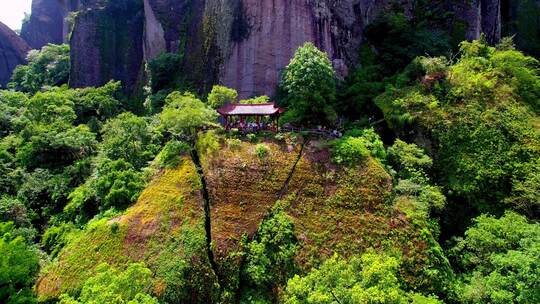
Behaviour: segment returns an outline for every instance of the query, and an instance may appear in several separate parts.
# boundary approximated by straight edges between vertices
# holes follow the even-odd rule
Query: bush
[[[70,49],[68,44],[58,45],[48,44],[40,50],[34,50],[30,51],[27,57],[28,61],[28,65],[21,65],[17,66],[13,73],[12,80],[9,86],[20,91],[34,93],[46,86],[59,86],[68,82],[70,69]]]
[[[18,235],[13,223],[9,222],[0,222],[0,302],[9,304],[22,303],[32,303],[36,302],[31,289],[36,275],[39,269],[39,260],[35,250],[29,246],[24,238]]]
[[[240,139],[232,138],[226,140],[227,146],[232,150],[239,150],[241,146],[242,142]]]
[[[512,212],[508,212],[499,219],[486,215],[482,215],[474,220],[474,225],[466,231],[465,238],[460,240],[451,251],[451,255],[463,272],[459,283],[456,287],[456,296],[463,303],[540,303],[539,287],[540,277],[538,270],[540,266],[540,225],[536,223],[529,223],[525,217]]]
[[[260,160],[264,159],[268,157],[270,153],[270,149],[264,144],[257,144],[255,148],[255,154]]]
[[[149,304],[158,304],[158,300],[150,295],[153,287],[152,272],[141,263],[133,263],[128,266],[126,270],[122,271],[117,270],[106,264],[101,264],[96,267],[96,275],[87,279],[82,288],[80,295],[76,299],[64,293],[60,298],[60,304],[80,304],[103,303],[126,303]]]
[[[137,172],[130,164],[121,159],[115,161],[105,160],[97,167],[97,178],[94,185],[98,201],[100,204],[100,209],[105,210],[112,207],[120,209],[124,209],[132,203],[136,201],[139,195],[144,188],[145,184],[141,173]]]
[[[173,168],[177,166],[180,162],[182,154],[189,153],[190,149],[189,145],[183,142],[175,140],[170,140],[164,147],[161,152],[157,156],[155,161],[158,166],[162,168]]]
[[[294,225],[291,218],[282,210],[273,210],[273,214],[262,223],[259,228],[255,239],[248,244],[246,251],[246,263],[242,274],[246,279],[249,285],[249,290],[244,291],[243,298],[264,298],[264,294],[271,294],[272,289],[285,283],[295,270],[294,258],[298,249],[297,242],[294,232]]]
[[[355,137],[346,137],[339,140],[334,141],[332,153],[333,155],[333,159],[338,165],[354,166],[359,165],[365,158],[369,157],[370,153],[363,138]]]
[[[148,67],[150,76],[150,85],[153,93],[157,93],[161,90],[168,89],[175,89],[179,78],[178,73],[183,59],[181,55],[170,53],[164,53],[153,59],[148,63]]]
[[[215,130],[211,130],[206,132],[201,132],[198,137],[196,144],[196,148],[198,152],[204,155],[211,155],[218,151],[221,147],[220,138]]]
[[[101,144],[101,151],[106,157],[114,160],[123,159],[138,169],[143,167],[154,158],[159,149],[161,136],[145,118],[137,116],[131,113],[127,112],[119,115],[113,119],[109,120],[103,127],[103,140]]]
[[[440,304],[441,302],[434,298],[421,295],[410,291],[406,291],[402,288],[398,274],[400,260],[384,254],[378,254],[370,252],[359,256],[353,256],[348,262],[336,255],[324,262],[319,269],[314,269],[303,277],[297,275],[288,282],[284,297],[284,303],[288,304],[329,303],[411,303]]]
[[[215,85],[212,90],[208,96],[207,101],[212,108],[217,109],[224,105],[228,103],[232,103],[236,102],[238,95],[237,91],[233,89],[222,86]]]

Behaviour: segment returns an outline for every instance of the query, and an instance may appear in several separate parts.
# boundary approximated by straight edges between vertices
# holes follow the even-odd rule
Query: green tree
[[[0,137],[4,137],[14,130],[14,121],[19,117],[21,113],[21,109],[26,105],[28,98],[26,94],[19,92],[4,90],[0,90]]]
[[[194,143],[198,131],[205,127],[217,125],[216,121],[217,115],[216,111],[208,107],[191,93],[172,92],[165,100],[165,106],[160,116],[162,125],[173,135],[177,137],[185,137],[190,143]]]
[[[70,50],[68,44],[58,45],[48,44],[40,50],[33,50],[27,55],[28,64],[19,66],[13,71],[12,81],[9,86],[20,91],[34,93],[46,86],[57,86],[66,84],[69,78],[70,66]]]
[[[292,122],[303,124],[315,124],[334,123],[337,118],[336,112],[333,107],[336,93],[336,76],[331,63],[326,53],[321,51],[311,43],[308,42],[297,50],[294,57],[286,68],[283,74],[280,86],[286,95],[285,99],[288,106],[288,111],[286,118]]]
[[[503,203],[512,195],[512,201],[518,204],[523,201],[514,195],[530,196],[531,191],[518,190],[529,183],[521,179],[526,173],[526,167],[540,157],[540,137],[536,129],[538,93],[540,82],[536,60],[512,49],[491,47],[482,40],[461,43],[461,56],[454,64],[445,67],[426,58],[414,62],[415,77],[404,75],[411,72],[410,68],[400,76],[413,80],[409,82],[397,82],[375,100],[390,124],[399,134],[414,129],[424,134],[422,142],[429,144],[435,160],[433,170],[438,182],[448,190],[457,202],[467,202],[474,210],[499,212],[506,207]],[[533,175],[528,178],[534,180]]]
[[[462,271],[459,283],[456,287],[456,297],[463,303],[540,303],[540,225],[536,223],[529,223],[525,217],[512,212],[508,212],[499,219],[486,215],[482,215],[474,220],[474,225],[466,231],[465,238],[459,240],[450,253]]]
[[[141,263],[132,263],[123,271],[118,270],[106,264],[98,265],[96,269],[96,275],[86,280],[78,297],[74,298],[64,293],[60,298],[60,304],[96,304],[107,303],[130,304],[158,304],[157,299],[151,295],[153,285],[152,272]]]
[[[39,260],[35,250],[29,246],[27,242],[22,236],[18,236],[13,223],[9,222],[0,222],[0,256],[0,302],[8,304],[23,303],[35,303],[36,301],[31,289],[36,275],[39,268]]]
[[[109,160],[103,161],[98,167],[96,171],[98,177],[94,182],[93,186],[95,187],[96,195],[100,208],[104,210],[113,207],[122,209],[127,207],[130,204],[136,201],[139,195],[144,188],[145,184],[141,173],[137,172],[130,164],[121,159],[113,161]]]
[[[217,109],[224,105],[228,103],[233,103],[237,101],[238,95],[237,91],[233,89],[222,86],[217,85],[212,88],[212,90],[209,94],[207,99],[208,103],[212,108]]]
[[[296,269],[294,260],[298,247],[296,238],[294,234],[294,225],[291,219],[282,209],[278,208],[273,210],[271,216],[264,221],[260,226],[254,240],[247,244],[245,265],[242,271],[242,276],[247,284],[242,291],[241,303],[260,303],[270,303],[272,299],[272,293],[273,289],[283,285]]]
[[[102,135],[103,139],[100,145],[100,150],[104,156],[113,160],[123,159],[138,169],[144,167],[149,161],[153,159],[159,150],[160,146],[160,135],[150,123],[145,118],[137,116],[131,113],[127,112],[121,114],[114,118],[106,122],[102,129],[103,131]]]
[[[356,256],[347,261],[335,255],[323,263],[318,269],[314,269],[304,277],[296,276],[289,281],[285,290],[284,303],[291,304],[299,304],[303,303],[320,304],[378,303],[441,303],[438,300],[403,290],[398,276],[399,260],[383,254],[367,253],[360,257]]]

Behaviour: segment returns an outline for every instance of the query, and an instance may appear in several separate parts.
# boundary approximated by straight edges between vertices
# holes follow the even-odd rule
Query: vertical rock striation
[[[362,42],[364,29],[381,14],[397,4],[407,13],[413,12],[415,2],[411,0],[120,0],[116,1],[98,0],[34,0],[32,16],[23,29],[23,35],[35,48],[49,42],[59,43],[65,39],[67,24],[65,17],[70,11],[79,10],[71,39],[72,55],[71,84],[75,86],[99,85],[111,78],[122,80],[128,90],[136,88],[141,77],[143,64],[164,52],[174,52],[183,55],[183,64],[178,68],[187,80],[204,89],[217,82],[236,88],[242,98],[260,94],[272,95],[279,80],[280,73],[288,63],[295,50],[306,41],[311,41],[327,52],[339,73],[345,75],[348,69],[356,64],[358,59],[358,48]],[[454,39],[476,39],[484,32],[489,42],[497,42],[505,30],[512,28],[521,33],[528,20],[538,29],[533,17],[528,19],[523,12],[532,6],[536,10],[528,15],[538,15],[539,9],[535,0],[510,1],[506,0],[453,0],[449,1],[434,1],[433,5],[444,5],[447,11],[454,14],[448,21],[449,30],[461,32]],[[517,34],[525,42],[529,36],[536,36],[537,30],[532,35]],[[520,26],[514,25],[517,17],[523,19]]]
[[[70,85],[74,87],[100,86],[112,79],[121,81],[126,92],[134,92],[142,73],[143,57],[143,38],[144,12],[142,0],[117,0],[113,2],[108,2],[104,0],[86,0],[76,19],[70,42],[71,50],[71,62]]]
[[[80,0],[33,0],[32,5],[32,13],[30,19],[23,23],[21,31],[21,36],[33,49],[39,49],[48,43],[59,44],[66,42],[70,26],[66,18],[70,12],[78,10],[81,5]]]
[[[24,64],[26,61],[26,56],[30,48],[26,42],[7,26],[0,22],[0,89],[5,87],[9,81],[15,67],[20,64]]]

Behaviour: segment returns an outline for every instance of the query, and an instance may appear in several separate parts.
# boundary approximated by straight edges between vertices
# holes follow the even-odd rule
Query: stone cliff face
[[[121,81],[125,90],[133,92],[142,74],[143,58],[143,38],[144,12],[142,0],[119,0],[111,2],[96,0],[85,0],[75,22],[70,42],[71,50],[71,62],[70,85],[74,87],[100,86],[112,79]]]
[[[71,80],[73,86],[99,85],[111,78],[122,80],[127,88],[134,88],[141,79],[143,62],[154,58],[164,52],[176,52],[184,55],[184,64],[179,68],[188,80],[193,80],[199,86],[206,88],[216,82],[236,88],[242,98],[260,94],[273,95],[280,73],[289,61],[297,47],[308,41],[327,51],[339,74],[345,75],[348,69],[357,63],[358,46],[363,42],[363,32],[366,26],[392,6],[399,5],[407,14],[413,10],[415,1],[411,0],[162,0],[126,0],[116,1],[94,0],[34,0],[32,17],[23,30],[33,47],[48,42],[61,42],[65,37],[67,22],[63,21],[69,11],[79,9],[71,41],[73,66]],[[504,29],[501,16],[509,9],[522,10],[530,0],[519,0],[520,4],[509,5],[507,0],[453,0],[440,2],[455,16],[448,21],[451,28],[461,25],[464,38],[474,39],[485,33],[489,42],[496,42]]]
[[[9,81],[11,77],[12,72],[17,65],[26,63],[26,56],[30,48],[27,43],[8,27],[2,23],[0,23],[0,88],[4,88]]]
[[[80,7],[80,0],[33,0],[32,5],[32,13],[29,20],[24,23],[21,30],[21,37],[26,40],[31,47],[35,49],[39,49],[48,43],[59,44],[66,42],[69,30],[69,23],[66,19],[70,12],[75,11]]]

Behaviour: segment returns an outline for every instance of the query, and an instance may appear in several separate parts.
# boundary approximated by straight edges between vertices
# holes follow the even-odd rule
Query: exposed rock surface
[[[15,67],[20,64],[24,64],[26,61],[26,56],[30,48],[26,42],[7,26],[0,22],[0,88],[3,88],[9,81]]]
[[[143,56],[143,38],[144,12],[142,0],[119,0],[112,2],[96,0],[85,0],[77,16],[70,42],[71,50],[71,64],[70,85],[74,87],[100,86],[112,79],[122,81],[124,89],[131,92],[134,90],[142,72]]]
[[[24,23],[21,30],[21,35],[28,43],[32,48],[39,49],[48,43],[59,44],[66,42],[69,30],[69,23],[66,18],[70,12],[75,11],[81,6],[80,0],[33,0],[32,5],[32,13],[29,20]]]
[[[24,34],[34,47],[49,42],[61,42],[65,37],[67,25],[64,19],[69,11],[80,9],[71,42],[73,59],[72,84],[76,86],[98,85],[112,77],[124,81],[127,88],[134,88],[142,73],[142,64],[164,52],[178,52],[184,56],[184,64],[179,68],[188,80],[194,80],[198,87],[207,87],[215,82],[236,88],[242,98],[258,94],[273,95],[280,73],[289,61],[297,47],[310,40],[328,53],[339,73],[346,74],[348,69],[357,63],[358,46],[362,43],[364,28],[393,5],[401,6],[407,14],[414,10],[414,1],[410,0],[179,0],[125,0],[115,1],[93,0],[34,0],[32,17],[23,30]],[[489,42],[496,42],[504,30],[503,21],[509,24],[523,14],[517,14],[529,6],[530,0],[521,0],[509,4],[509,0],[454,0],[434,2],[445,6],[447,11],[455,15],[448,22],[451,30],[463,31],[462,38],[474,39],[485,33]]]

